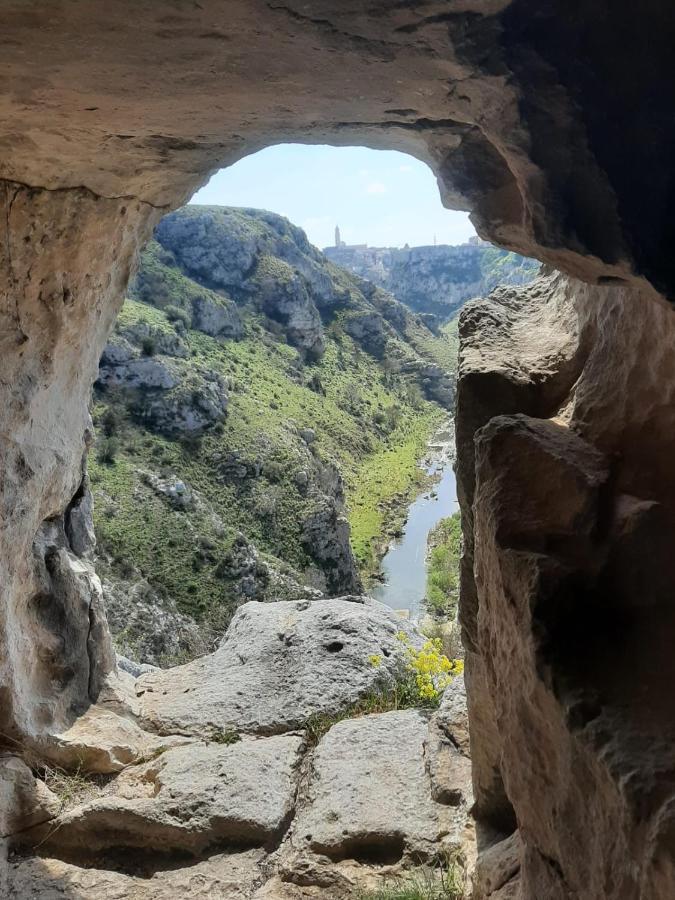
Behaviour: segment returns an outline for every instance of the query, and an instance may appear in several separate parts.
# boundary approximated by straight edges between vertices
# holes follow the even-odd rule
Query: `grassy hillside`
[[[449,369],[453,355],[449,344],[380,290],[367,298],[360,283],[284,233],[281,250],[266,220],[237,210],[237,231],[220,223],[214,240],[238,253],[249,240],[257,242],[246,278],[232,278],[228,289],[178,263],[182,253],[153,242],[145,252],[132,298],[126,301],[104,359],[92,409],[98,437],[90,464],[99,552],[104,572],[116,579],[145,579],[159,597],[174,603],[180,613],[222,629],[237,604],[247,597],[295,596],[307,586],[331,591],[349,560],[327,561],[316,546],[327,521],[338,530],[344,495],[358,571],[366,577],[377,567],[378,547],[421,477],[417,462],[431,433],[449,413],[439,403],[424,396],[438,390],[438,373],[429,382],[428,366]],[[207,334],[197,328],[195,310],[208,301],[227,318],[226,334]],[[307,292],[318,314],[294,308],[300,288]],[[226,412],[213,411],[214,384],[226,401]],[[323,304],[316,304],[311,279],[320,276]],[[301,327],[312,327],[311,352]],[[154,386],[158,377],[173,382],[167,389]],[[241,595],[245,577],[252,593]]]

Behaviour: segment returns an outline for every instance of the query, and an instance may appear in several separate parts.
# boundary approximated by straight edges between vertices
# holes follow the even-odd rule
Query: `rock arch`
[[[673,718],[670,690],[675,479],[670,461],[675,387],[672,242],[673,48],[675,14],[658,0],[641,4],[518,0],[368,0],[245,0],[153,3],[7,0],[2,11],[4,93],[0,103],[0,461],[0,730],[25,736],[52,730],[85,707],[112,662],[86,545],[74,538],[88,435],[87,398],[101,348],[118,308],[137,251],[162,213],[182,203],[215,169],[265,145],[290,139],[405,149],[433,166],[446,204],[471,209],[481,235],[558,268],[527,290],[502,294],[465,314],[459,407],[460,477],[468,541],[462,614],[468,653],[477,810],[487,835],[520,826],[523,843],[521,884],[524,898],[670,897],[673,893]]]

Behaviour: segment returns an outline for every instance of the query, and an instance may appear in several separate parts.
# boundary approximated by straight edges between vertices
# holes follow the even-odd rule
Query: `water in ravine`
[[[412,619],[418,619],[424,612],[422,604],[426,590],[426,555],[428,534],[441,520],[453,514],[458,508],[455,475],[452,465],[452,436],[449,425],[432,440],[423,468],[428,474],[440,477],[411,503],[402,537],[392,541],[381,563],[384,581],[368,591],[373,597],[395,609],[407,611]]]

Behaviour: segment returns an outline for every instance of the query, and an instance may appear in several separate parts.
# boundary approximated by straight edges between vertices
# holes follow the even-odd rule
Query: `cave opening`
[[[139,267],[102,357],[92,407],[97,439],[88,461],[98,548],[96,552],[108,618],[119,651],[131,667],[182,663],[216,648],[235,610],[245,601],[368,594],[417,621],[424,618],[431,637],[442,637],[446,655],[461,656],[456,620],[459,575],[459,525],[452,455],[452,425],[457,359],[457,319],[464,302],[503,283],[527,283],[539,264],[479,241],[467,215],[443,208],[436,181],[427,164],[399,151],[286,143],[264,149],[215,174],[185,207],[161,220],[141,254]]]
[[[457,398],[458,481],[465,539],[460,618],[466,655],[475,816],[494,830],[480,850],[474,897],[668,899],[675,891],[672,834],[675,730],[668,690],[674,630],[671,603],[675,494],[671,462],[674,323],[670,304],[671,58],[675,20],[664,3],[578,5],[517,0],[445,5],[244,0],[190,4],[49,2],[38,10],[12,0],[4,11],[2,160],[0,449],[4,468],[0,494],[0,725],[13,750],[2,759],[1,833],[14,845],[34,826],[60,819],[37,857],[0,856],[0,894],[39,896],[55,884],[78,898],[106,891],[182,894],[194,874],[267,898],[323,883],[327,872],[298,857],[261,887],[259,858],[231,853],[233,827],[256,834],[265,854],[292,823],[300,736],[284,732],[274,710],[302,719],[318,680],[308,677],[298,695],[281,688],[267,707],[258,672],[246,686],[266,734],[254,740],[251,721],[238,731],[212,718],[198,744],[165,747],[196,724],[205,670],[190,675],[176,698],[160,673],[145,673],[139,693],[110,688],[114,661],[95,571],[82,459],[93,438],[88,417],[89,391],[137,254],[163,215],[184,204],[209,173],[273,142],[317,140],[399,149],[430,163],[447,205],[471,210],[481,235],[551,266],[529,287],[503,292],[467,309],[461,324],[462,363]],[[354,758],[367,761],[368,779],[350,783],[361,835],[384,834],[383,816],[410,809],[403,859],[423,861],[434,824],[408,779],[368,803],[364,785],[388,784],[392,730],[382,733],[376,713],[333,724],[312,720],[311,739],[326,806],[302,811],[295,835],[311,835],[317,846],[354,847],[358,834],[344,836],[330,785],[352,778]],[[132,883],[121,873],[77,866],[83,842],[120,841],[151,850],[188,843],[194,864],[160,871],[161,885]],[[469,725],[436,716],[433,740],[409,710],[396,710],[397,733],[425,743],[424,779],[465,769]],[[114,822],[126,805],[106,797],[104,810],[75,776],[83,753],[130,790],[135,766],[142,765],[145,796],[119,831]],[[266,652],[280,672],[297,641],[297,623],[284,619],[265,630]],[[149,313],[146,333],[136,348],[143,367],[168,387],[187,356],[161,370]],[[221,755],[240,760],[238,804],[209,806],[222,781]],[[218,410],[219,385],[198,372],[184,396],[192,409]],[[246,802],[252,771],[278,803],[263,822]],[[137,496],[189,503],[183,480],[166,485],[149,478]],[[242,668],[264,630],[258,618],[239,622]],[[192,583],[215,562],[208,541],[192,555]],[[66,768],[67,782],[29,765],[35,752]],[[224,460],[223,482],[248,468],[249,458]],[[394,655],[398,645],[382,640],[371,667]],[[330,635],[316,649],[343,665],[349,644],[329,655]],[[62,809],[63,796],[75,793],[82,818]],[[246,567],[245,547],[234,539],[231,562]],[[197,808],[205,812],[196,829],[179,814]],[[221,675],[212,705],[221,708],[228,680]],[[328,754],[345,762],[339,771],[319,767]],[[87,716],[101,716],[94,751]],[[103,424],[111,440],[119,427],[113,415]],[[158,824],[154,799],[172,819]],[[123,462],[113,441],[104,455]],[[196,773],[205,789],[195,804]],[[275,495],[260,500],[270,514]]]

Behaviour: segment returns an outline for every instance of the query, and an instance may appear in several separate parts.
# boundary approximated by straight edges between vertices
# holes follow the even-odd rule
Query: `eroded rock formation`
[[[309,602],[249,603],[239,610],[218,652],[200,661],[136,679],[125,673],[108,678],[100,700],[62,734],[35,747],[41,754],[36,776],[17,755],[0,756],[1,826],[13,849],[1,896],[13,900],[54,895],[62,890],[77,900],[100,900],[112,895],[146,900],[180,897],[189,882],[216,898],[353,898],[356,888],[378,884],[447,854],[470,851],[471,770],[462,747],[466,728],[462,677],[453,680],[439,710],[406,708],[358,716],[353,704],[391,688],[404,671],[407,646],[421,645],[421,635],[380,603],[346,598]],[[72,775],[54,778],[54,764]],[[403,627],[409,635],[406,645],[396,635]],[[151,877],[156,869],[164,871],[162,880]]]
[[[72,0],[34,5],[12,0],[3,5],[3,95],[0,101],[3,238],[0,242],[0,449],[3,475],[0,490],[0,729],[23,736],[60,729],[89,703],[109,663],[94,577],[68,537],[67,514],[82,485],[89,387],[139,247],[162,212],[183,202],[212,170],[266,144],[288,139],[364,144],[408,150],[433,165],[446,203],[471,210],[481,236],[553,265],[579,281],[550,278],[466,316],[459,447],[468,548],[463,604],[478,815],[501,835],[520,825],[523,898],[668,898],[674,895],[670,678],[673,487],[671,458],[673,312],[663,301],[675,294],[670,173],[674,136],[672,58],[675,18],[666,5],[518,0],[407,3],[237,0],[227,4]]]
[[[661,393],[673,364],[669,350],[656,351],[646,365],[644,349],[651,334],[659,333],[668,346],[675,336],[672,311],[620,287],[590,287],[552,273],[526,288],[498,290],[487,300],[468,305],[459,322],[462,344],[458,399],[462,502],[471,536],[464,563],[462,620],[468,663],[476,812],[487,845],[519,826],[522,851],[519,880],[525,897],[667,897],[673,890],[668,785],[675,771],[675,720],[662,688],[670,670],[670,561],[674,522],[668,494],[672,481],[661,455],[674,411]]]

